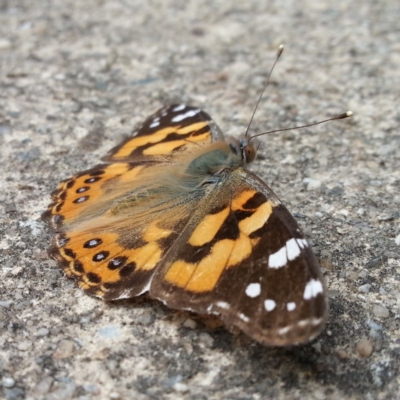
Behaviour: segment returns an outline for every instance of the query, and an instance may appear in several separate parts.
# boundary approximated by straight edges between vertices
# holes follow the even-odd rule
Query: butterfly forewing
[[[161,109],[146,120],[132,136],[111,150],[108,155],[103,159],[106,161],[141,161],[145,162],[154,159],[173,158],[181,153],[190,151],[200,146],[206,145],[218,140],[223,140],[223,135],[217,126],[208,114],[198,108],[186,106],[182,104],[165,107]]]

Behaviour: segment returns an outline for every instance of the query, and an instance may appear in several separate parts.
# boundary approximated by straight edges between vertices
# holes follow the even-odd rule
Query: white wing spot
[[[225,309],[229,309],[230,307],[230,306],[227,302],[221,301],[219,301],[214,304],[220,308]]]
[[[288,240],[286,244],[287,253],[287,257],[290,261],[295,259],[296,258],[300,255],[300,248],[295,238],[291,238],[293,239]]]
[[[309,300],[312,298],[316,297],[319,293],[323,293],[323,286],[321,281],[315,279],[311,279],[306,285],[303,295],[304,300]]]
[[[200,113],[200,110],[198,109],[194,110],[191,110],[183,114],[180,114],[174,117],[171,121],[174,122],[179,122],[187,118],[193,117],[194,116],[199,113]]]
[[[269,268],[280,268],[286,266],[287,262],[295,259],[301,254],[301,250],[309,245],[306,239],[299,239],[293,238],[288,240],[284,246],[276,252],[269,256]]]
[[[287,303],[287,309],[289,312],[295,310],[296,306],[296,303],[294,302],[291,302]]]
[[[152,128],[156,127],[160,125],[160,120],[157,116],[148,127]]]
[[[272,268],[280,268],[286,265],[287,264],[286,247],[287,246],[283,246],[282,248],[275,253],[271,254],[269,257],[269,267]]]
[[[323,322],[323,318],[313,318],[309,319],[306,319],[298,321],[297,324],[300,327],[305,327],[309,325],[311,325],[315,326],[319,325]]]
[[[179,105],[173,108],[172,111],[175,112],[181,111],[185,109],[187,107],[183,104],[182,104],[180,105]]]
[[[323,319],[321,318],[314,318],[310,320],[311,324],[312,325],[316,326],[321,324],[323,321]]]
[[[293,327],[291,326],[288,326],[281,328],[278,330],[278,334],[280,335],[284,335]]]
[[[310,325],[310,319],[304,319],[306,320],[302,320],[298,321],[297,325],[300,327],[304,327]]]
[[[276,302],[274,300],[268,299],[266,300],[265,300],[264,304],[266,311],[270,312],[270,311],[274,310],[274,309],[276,306]]]
[[[213,309],[215,304],[214,303],[210,304],[207,308],[207,312],[210,314],[217,315],[219,315],[219,312],[218,311]]]
[[[252,298],[254,298],[260,295],[261,291],[261,287],[259,283],[252,283],[248,285],[245,291],[246,295]]]
[[[245,322],[247,323],[250,320],[249,317],[248,317],[242,313],[239,313],[238,315],[239,319],[240,319]]]

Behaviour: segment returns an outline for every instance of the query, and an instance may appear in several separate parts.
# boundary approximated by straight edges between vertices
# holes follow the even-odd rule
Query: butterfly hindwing
[[[164,256],[179,234],[180,229],[184,229],[186,222],[190,215],[190,209],[186,206],[184,210],[179,210],[179,215],[171,215],[171,220],[165,220],[157,212],[146,214],[146,224],[140,223],[132,223],[125,219],[123,220],[112,218],[110,222],[107,216],[95,219],[81,225],[77,225],[72,229],[60,234],[56,235],[49,250],[51,256],[60,261],[63,268],[67,275],[77,280],[80,286],[90,294],[110,300],[134,297],[148,290],[152,275]],[[177,212],[171,204],[171,212]]]
[[[235,171],[227,180],[224,187],[219,186],[206,202],[209,207],[205,210],[200,206],[192,224],[167,255],[162,268],[156,273],[149,293],[173,308],[187,309],[199,313],[218,313],[228,324],[235,325],[257,340],[269,345],[296,344],[315,336],[324,326],[327,309],[325,290],[319,268],[312,251],[294,219],[267,186],[254,175],[246,171]],[[200,227],[206,221],[207,229]]]

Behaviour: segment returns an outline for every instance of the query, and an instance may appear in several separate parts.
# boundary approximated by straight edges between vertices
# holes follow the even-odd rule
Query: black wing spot
[[[90,189],[90,187],[86,186],[82,187],[81,187],[76,190],[76,193],[82,193]]]
[[[119,273],[122,278],[130,275],[135,271],[136,267],[136,263],[135,262],[131,262],[127,264],[119,271]]]
[[[102,178],[98,176],[96,177],[89,178],[85,180],[84,179],[84,183],[88,184],[97,182],[98,181],[102,179]]]
[[[63,206],[64,206],[64,202],[62,202],[58,204],[55,209],[57,211],[55,212],[60,212]]]
[[[127,260],[127,257],[123,256],[119,256],[112,259],[108,264],[108,268],[111,270],[115,270],[119,268],[123,267]]]
[[[63,251],[66,256],[70,258],[74,259],[76,258],[76,254],[73,250],[68,248],[64,248]]]
[[[104,260],[109,256],[109,252],[107,251],[102,251],[100,252],[95,254],[92,259],[95,262],[99,262]]]
[[[92,283],[97,284],[101,283],[101,278],[98,274],[91,272],[90,272],[86,274],[87,279]]]
[[[75,260],[73,264],[73,267],[74,271],[80,274],[83,274],[84,272],[84,268],[82,262],[81,262],[77,260]]]
[[[66,188],[69,189],[74,186],[75,182],[75,180],[71,180],[66,184]]]
[[[78,198],[73,201],[73,203],[77,204],[82,203],[88,200],[89,198],[89,196],[82,196]]]
[[[67,196],[67,192],[66,191],[62,192],[58,197],[60,198],[58,199],[65,200]]]
[[[103,243],[103,242],[101,238],[95,238],[90,240],[89,240],[84,243],[83,247],[86,248],[93,248]]]

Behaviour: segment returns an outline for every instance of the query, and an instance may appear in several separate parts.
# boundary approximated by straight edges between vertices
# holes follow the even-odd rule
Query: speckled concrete
[[[395,1],[238,1],[135,1],[131,0],[43,1],[4,0],[0,2],[0,265],[0,397],[8,400],[31,399],[309,399],[391,399],[400,398],[400,282],[400,136],[399,132],[400,44],[400,3]],[[324,333],[313,343],[293,349],[267,349],[237,332],[223,328],[216,320],[173,311],[147,298],[110,304],[88,297],[66,279],[46,253],[51,233],[39,217],[49,202],[49,194],[63,178],[93,165],[149,114],[163,105],[179,100],[208,110],[224,131],[236,136],[244,130],[280,42],[287,46],[251,128],[256,132],[302,124],[351,109],[355,118],[304,130],[272,135],[262,139],[261,160],[252,168],[267,181],[295,215],[315,247],[330,293],[330,320]]]

